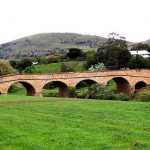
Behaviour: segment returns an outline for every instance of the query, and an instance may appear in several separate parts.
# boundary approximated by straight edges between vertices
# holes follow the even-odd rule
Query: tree
[[[90,60],[87,62],[88,66],[93,65],[99,62],[100,63],[104,63],[105,66],[110,69],[111,68],[119,69],[121,68],[125,68],[127,67],[131,56],[130,52],[129,52],[127,47],[127,43],[125,39],[126,38],[118,35],[120,34],[117,34],[113,32],[114,33],[110,33],[109,36],[108,41],[99,47],[96,54],[92,60]]]
[[[0,75],[4,75],[11,74],[15,73],[15,71],[11,66],[8,61],[1,60],[0,63]]]
[[[83,54],[81,50],[82,49],[74,48],[70,48],[67,54],[67,56],[71,59],[75,59],[82,56]]]
[[[148,44],[138,43],[134,45],[133,46],[131,49],[132,50],[146,50],[150,52],[150,46]]]
[[[146,68],[150,68],[150,66],[149,59],[147,58],[143,58],[142,56],[138,55],[134,57],[133,56],[129,63],[129,68],[132,69],[139,69]]]
[[[32,60],[29,58],[25,58],[21,59],[21,60],[18,66],[19,71],[21,72],[27,68],[27,67],[31,67],[32,65]]]

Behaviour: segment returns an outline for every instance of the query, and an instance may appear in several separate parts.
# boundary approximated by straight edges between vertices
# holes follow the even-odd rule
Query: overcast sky
[[[109,32],[115,32],[121,35],[126,37],[129,41],[137,42],[146,40],[150,38],[150,0],[0,0],[0,37],[0,43],[4,43],[26,36],[39,33],[61,32],[66,32],[87,34],[100,36],[107,37]]]

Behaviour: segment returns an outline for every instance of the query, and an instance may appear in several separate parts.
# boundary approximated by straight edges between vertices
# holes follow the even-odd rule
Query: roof
[[[150,55],[150,53],[146,50],[132,50],[134,51],[130,51],[131,55]]]

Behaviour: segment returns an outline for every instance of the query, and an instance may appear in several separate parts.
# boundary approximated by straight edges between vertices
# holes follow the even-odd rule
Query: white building
[[[150,57],[150,53],[146,50],[131,50],[130,52],[132,56],[134,56],[139,55],[145,57],[143,58]]]

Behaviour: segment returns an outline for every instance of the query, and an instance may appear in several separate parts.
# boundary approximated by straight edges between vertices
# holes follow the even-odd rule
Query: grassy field
[[[137,149],[142,150],[146,150],[150,149],[150,120],[149,116],[150,112],[150,103],[134,102],[108,101],[89,100],[79,101],[76,98],[77,102],[64,102],[38,103],[24,105],[0,106],[0,150],[30,150],[28,149],[36,150],[133,150]],[[0,96],[0,101],[18,101],[22,100],[26,101],[31,100],[65,100],[60,98],[44,98],[36,97],[14,96]]]
[[[62,62],[58,63],[44,64],[34,65],[35,70],[33,71],[36,73],[53,73],[60,72],[60,69]],[[69,67],[74,70],[71,70],[75,72],[80,71],[85,71],[84,67],[83,67],[85,63],[85,61],[69,61],[68,62],[64,62],[68,67],[69,69]]]

